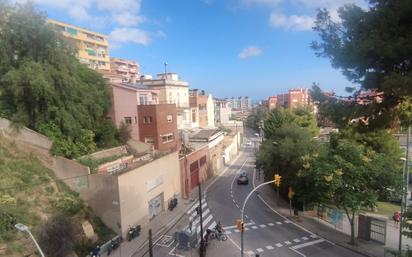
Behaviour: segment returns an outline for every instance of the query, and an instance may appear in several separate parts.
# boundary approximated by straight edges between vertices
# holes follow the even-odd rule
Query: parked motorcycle
[[[171,211],[177,206],[178,202],[177,198],[175,197],[171,199],[169,203],[168,209]]]
[[[97,246],[91,251],[90,256],[93,257],[101,257],[100,251],[100,247],[99,245]]]
[[[128,235],[128,241],[130,241],[136,237],[139,236],[141,230],[141,226],[139,225],[135,226],[136,227],[132,226],[129,226]]]
[[[117,249],[120,245],[122,241],[122,237],[118,236],[120,237],[117,237],[113,239],[112,238],[108,248],[108,252],[107,255],[110,255],[113,250]]]
[[[222,230],[221,234],[217,229],[207,229],[207,233],[211,239],[216,239],[220,241],[225,241],[227,240],[227,236]]]

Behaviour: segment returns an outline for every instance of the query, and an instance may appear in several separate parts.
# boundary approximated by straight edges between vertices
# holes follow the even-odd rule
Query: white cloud
[[[119,25],[128,27],[137,25],[145,21],[146,20],[144,17],[130,13],[131,12],[122,12],[113,15],[113,20]]]
[[[241,4],[245,6],[261,5],[270,6],[276,6],[283,2],[283,0],[241,0]]]
[[[270,26],[274,27],[275,28],[283,28],[287,30],[293,30],[298,31],[311,30],[314,24],[314,18],[309,16],[301,16],[295,15],[287,16],[283,14],[275,12],[272,12],[270,16],[269,21]]]
[[[90,15],[88,13],[84,7],[82,6],[73,6],[68,8],[68,12],[69,16],[77,20],[82,21],[87,21],[91,19]]]
[[[239,54],[239,58],[244,59],[250,58],[252,57],[256,57],[262,54],[263,52],[263,50],[255,46],[251,46],[244,48]]]
[[[151,41],[151,38],[148,32],[145,31],[137,28],[116,28],[110,33],[109,38],[110,42],[117,46],[123,43],[132,43],[144,45],[148,45]]]

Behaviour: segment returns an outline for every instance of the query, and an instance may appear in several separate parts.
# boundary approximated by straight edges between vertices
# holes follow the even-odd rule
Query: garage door
[[[199,168],[198,161],[195,162],[194,162],[190,165],[191,183],[191,190],[199,184]]]

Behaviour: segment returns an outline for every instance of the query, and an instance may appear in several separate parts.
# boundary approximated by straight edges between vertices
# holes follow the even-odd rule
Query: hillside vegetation
[[[86,240],[81,225],[86,219],[92,224],[98,236],[100,242],[104,241],[113,236],[113,232],[107,229],[99,219],[95,217],[91,211],[84,206],[77,193],[71,191],[62,182],[56,181],[53,172],[45,167],[33,154],[22,151],[21,147],[17,147],[14,143],[10,142],[4,138],[0,137],[0,256],[29,256],[35,252],[34,246],[25,234],[16,231],[13,224],[20,223],[28,225],[35,235],[39,229],[49,218],[58,214],[63,215],[69,219],[73,225],[75,238],[74,247],[79,256],[85,256],[83,255],[92,245],[92,241]]]

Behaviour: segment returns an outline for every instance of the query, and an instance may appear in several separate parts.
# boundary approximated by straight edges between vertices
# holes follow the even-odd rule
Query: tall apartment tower
[[[52,19],[48,19],[47,22],[52,25],[57,31],[62,33],[66,37],[77,45],[78,51],[76,55],[80,62],[87,65],[92,69],[110,71],[110,64],[109,47],[108,36],[95,32],[78,27]]]

